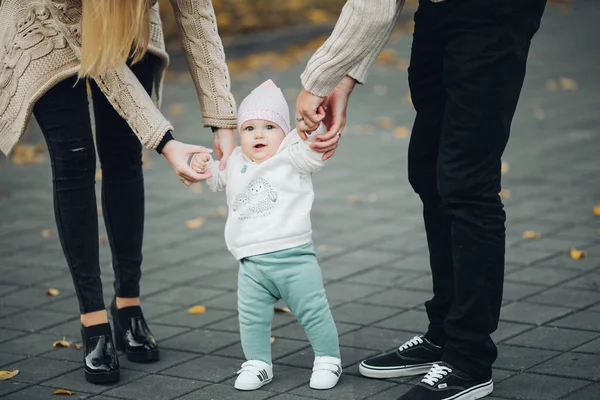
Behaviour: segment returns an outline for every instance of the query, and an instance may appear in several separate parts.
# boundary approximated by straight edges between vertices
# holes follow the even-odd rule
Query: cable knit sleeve
[[[311,58],[301,76],[303,87],[310,92],[319,96],[328,96],[345,75],[349,75],[360,82],[364,82],[368,69],[388,41],[397,18],[401,10],[405,0],[348,0],[345,5],[330,37],[315,53]]]
[[[171,0],[175,15],[182,45],[186,58],[198,95],[204,126],[210,126],[220,128],[236,128],[236,106],[235,101],[230,91],[230,80],[225,58],[223,46],[218,33],[215,14],[210,0]]]

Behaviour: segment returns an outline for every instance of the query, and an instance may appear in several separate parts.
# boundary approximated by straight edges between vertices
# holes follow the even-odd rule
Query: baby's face
[[[255,162],[261,162],[273,156],[279,149],[280,145],[285,138],[285,134],[282,128],[275,123],[267,120],[254,119],[246,121],[241,127],[240,136],[242,150],[245,155]]]

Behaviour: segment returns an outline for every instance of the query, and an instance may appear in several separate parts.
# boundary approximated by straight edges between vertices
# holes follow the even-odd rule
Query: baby
[[[255,390],[270,382],[273,376],[270,338],[274,306],[278,299],[282,299],[302,325],[312,346],[315,356],[310,385],[313,389],[331,389],[337,384],[342,371],[337,330],[326,298],[321,272],[313,246],[310,214],[314,198],[311,174],[323,167],[322,155],[310,149],[308,141],[302,141],[295,130],[290,132],[289,109],[282,91],[270,79],[254,90],[239,106],[238,125],[241,143],[229,157],[225,171],[219,171],[219,163],[207,154],[197,155],[192,162],[192,167],[199,173],[211,172],[207,182],[212,191],[226,190],[229,211],[225,229],[225,237],[228,248],[239,262],[238,287],[238,307],[241,342],[246,359],[238,373],[235,388],[241,390]],[[322,124],[317,133],[326,132]]]

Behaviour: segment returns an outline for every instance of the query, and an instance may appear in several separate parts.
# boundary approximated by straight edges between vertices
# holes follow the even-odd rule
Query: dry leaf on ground
[[[359,199],[358,196],[354,195],[352,195],[348,197],[348,201],[350,204],[354,204],[358,203]]]
[[[63,339],[58,341],[56,341],[53,343],[53,347],[56,348],[64,348],[71,347],[72,343],[72,342],[65,340],[64,336]]]
[[[270,338],[270,342],[272,345],[275,341],[275,338],[273,337]]]
[[[546,82],[546,89],[551,92],[556,92],[559,88],[559,87],[558,83],[554,80],[551,79]]]
[[[577,260],[579,260],[585,257],[587,254],[585,251],[579,250],[575,248],[572,248],[570,251],[570,255],[572,259]]]
[[[54,297],[59,295],[60,293],[61,292],[57,289],[55,288],[50,288],[46,290],[45,294],[48,296]]]
[[[506,189],[502,189],[499,193],[499,195],[502,199],[506,199],[510,198],[511,194],[510,190]]]
[[[593,214],[596,216],[600,216],[600,204],[596,205],[593,209]]]
[[[82,349],[82,345],[80,344],[74,344],[74,346],[73,346],[76,350],[80,350]]]
[[[18,145],[14,147],[12,158],[12,162],[16,165],[25,165],[37,163],[43,161],[44,145],[42,143],[35,145]]]
[[[108,243],[108,240],[106,236],[100,236],[99,239],[99,244],[102,245]]]
[[[181,103],[176,103],[172,105],[171,106],[169,110],[171,115],[176,116],[182,115],[185,109],[185,104]]]
[[[502,162],[501,171],[503,173],[507,173],[510,169],[510,165],[506,162]]]
[[[194,315],[203,314],[206,312],[206,308],[205,306],[198,305],[191,307],[188,311],[188,313]]]
[[[186,227],[190,229],[197,229],[203,226],[205,222],[205,219],[202,217],[200,217],[195,219],[189,220],[186,223]]]
[[[541,233],[533,231],[526,231],[524,232],[523,233],[523,238],[530,239],[535,239],[540,238],[542,237]]]
[[[385,129],[389,129],[393,127],[394,123],[393,119],[388,117],[381,117],[377,118],[377,125],[381,128]]]
[[[62,389],[58,389],[52,394],[55,395],[66,395],[70,396],[75,394],[75,393],[69,390]]]
[[[9,371],[2,370],[1,372],[0,370],[0,381],[7,380],[8,380],[19,374],[19,370]]]
[[[321,245],[317,247],[317,252],[322,253],[328,252],[329,250],[329,246],[325,245]],[[600,232],[600,229],[599,230]]]
[[[277,312],[287,313],[291,313],[291,310],[287,307],[276,307],[278,306],[274,307],[274,311]]]
[[[565,91],[574,91],[578,89],[578,85],[576,81],[574,79],[570,78],[566,78],[562,77],[564,78],[560,78],[560,84],[561,88]]]
[[[192,185],[192,191],[195,193],[201,193],[202,191],[202,185],[196,183]]]
[[[49,229],[43,229],[41,232],[42,237],[47,238],[51,237],[52,233],[53,232]]]
[[[396,138],[405,138],[408,136],[409,132],[408,128],[403,126],[395,129],[394,134]]]
[[[95,177],[96,180],[101,180],[102,178],[102,170],[98,169],[96,172]]]

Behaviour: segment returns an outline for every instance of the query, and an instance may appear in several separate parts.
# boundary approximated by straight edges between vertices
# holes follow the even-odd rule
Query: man
[[[420,0],[415,17],[415,28],[409,72],[409,84],[413,103],[417,113],[409,146],[408,165],[409,182],[421,199],[430,256],[434,297],[425,304],[430,323],[427,332],[408,341],[395,351],[362,361],[359,372],[368,377],[385,378],[426,374],[421,382],[400,398],[404,400],[467,400],[485,397],[493,391],[492,366],[497,357],[497,349],[490,336],[497,328],[502,300],[505,242],[505,213],[499,196],[501,176],[501,157],[508,140],[510,128],[524,79],[530,41],[539,27],[547,0]],[[302,76],[303,89],[297,100],[296,120],[299,132],[312,132],[322,120],[330,130],[311,145],[328,159],[335,152],[344,126],[348,99],[356,82],[363,82],[368,69],[387,41],[404,0],[348,0],[331,36],[310,60]]]

